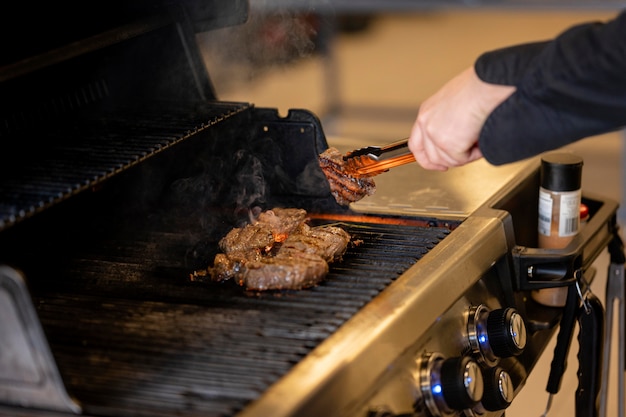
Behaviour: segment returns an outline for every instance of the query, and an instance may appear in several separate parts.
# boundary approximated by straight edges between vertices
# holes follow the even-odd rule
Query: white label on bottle
[[[580,189],[575,191],[561,193],[559,224],[559,236],[572,236],[578,233],[580,222],[580,211],[581,193]]]
[[[540,188],[539,194],[538,215],[538,233],[547,236],[551,236],[551,232],[552,210],[553,200],[549,192],[545,191],[544,189]]]

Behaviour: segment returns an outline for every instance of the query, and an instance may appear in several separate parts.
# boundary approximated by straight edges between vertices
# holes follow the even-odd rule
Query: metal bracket
[[[67,393],[57,366],[49,347],[22,274],[9,266],[0,266],[0,403],[18,406],[76,413],[81,413],[81,407]]]

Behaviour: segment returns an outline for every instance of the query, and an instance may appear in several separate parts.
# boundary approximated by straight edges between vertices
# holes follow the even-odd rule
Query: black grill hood
[[[189,19],[194,32],[202,32],[244,23],[248,19],[249,6],[247,0],[208,0],[204,1],[192,0],[115,0],[104,2],[76,2],[72,1],[58,2],[39,1],[33,2],[14,2],[0,17],[0,41],[3,53],[0,59],[0,67],[36,57],[71,45],[101,34],[156,17],[162,19],[168,15],[174,20]]]

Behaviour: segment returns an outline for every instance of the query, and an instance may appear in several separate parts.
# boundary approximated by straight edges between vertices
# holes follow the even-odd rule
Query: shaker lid
[[[582,171],[583,161],[581,157],[571,153],[559,152],[554,152],[542,156],[541,163],[541,187],[547,190],[556,191],[573,191],[581,188]]]

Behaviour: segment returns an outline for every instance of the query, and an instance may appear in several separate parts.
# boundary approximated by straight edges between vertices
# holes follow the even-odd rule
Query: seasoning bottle
[[[558,152],[544,155],[541,161],[540,182],[538,212],[538,248],[561,249],[567,246],[577,234],[580,228],[581,186],[583,159],[575,154]],[[564,307],[567,294],[567,287],[557,287],[532,291],[532,299],[544,305],[556,307]]]

